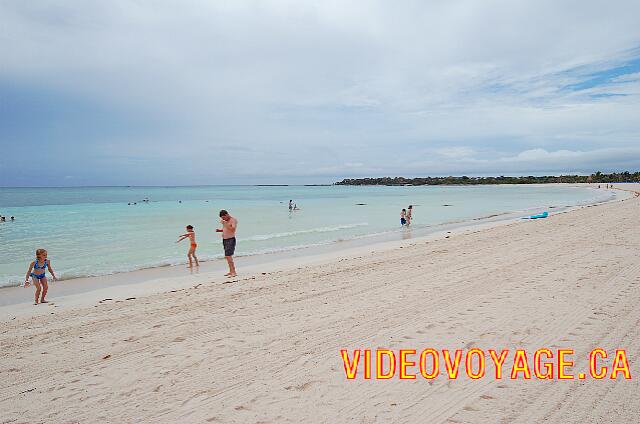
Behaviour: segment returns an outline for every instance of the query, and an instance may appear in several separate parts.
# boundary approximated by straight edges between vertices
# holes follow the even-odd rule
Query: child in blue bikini
[[[48,289],[48,283],[46,275],[47,268],[51,274],[54,281],[57,279],[50,263],[47,258],[47,251],[44,249],[36,249],[36,260],[31,263],[25,279],[25,287],[28,287],[30,283],[29,277],[31,277],[36,288],[34,305],[38,305],[40,303],[48,303],[45,299]]]

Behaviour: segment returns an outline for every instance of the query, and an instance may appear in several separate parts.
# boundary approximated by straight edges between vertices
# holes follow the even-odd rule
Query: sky
[[[352,177],[474,175],[541,175],[640,170],[640,2],[635,0],[594,1],[521,0],[323,1],[280,0],[246,1],[93,1],[87,0],[37,1],[0,0],[0,186],[160,185],[329,183]]]

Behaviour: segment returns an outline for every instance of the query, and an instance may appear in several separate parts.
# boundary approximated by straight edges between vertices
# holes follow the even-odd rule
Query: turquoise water
[[[59,277],[64,279],[126,271],[185,262],[188,243],[174,244],[188,223],[195,227],[198,244],[198,255],[202,260],[222,257],[221,236],[214,231],[219,226],[218,211],[224,208],[239,220],[237,255],[250,255],[304,247],[402,230],[399,224],[400,210],[410,204],[415,205],[413,227],[417,229],[453,221],[466,220],[508,211],[520,211],[569,206],[602,200],[607,193],[586,188],[555,186],[502,186],[349,187],[345,186],[287,187],[225,186],[189,187],[0,188],[0,215],[16,217],[16,222],[0,223],[0,286],[20,284],[36,248],[46,248]],[[292,198],[302,210],[290,214],[287,203]]]

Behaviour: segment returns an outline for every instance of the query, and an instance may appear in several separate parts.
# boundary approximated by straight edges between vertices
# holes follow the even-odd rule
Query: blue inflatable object
[[[522,219],[534,219],[547,218],[548,216],[549,215],[547,211],[544,211],[543,213],[535,215],[533,215],[529,217],[525,217]]]

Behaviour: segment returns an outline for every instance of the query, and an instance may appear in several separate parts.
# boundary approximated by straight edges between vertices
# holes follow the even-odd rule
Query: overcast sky
[[[640,1],[475,0],[411,1],[127,1],[4,1],[0,3],[0,186],[248,184],[253,183],[323,183],[359,176],[512,175],[578,173],[640,169]]]

